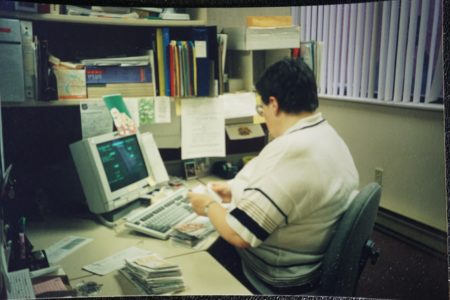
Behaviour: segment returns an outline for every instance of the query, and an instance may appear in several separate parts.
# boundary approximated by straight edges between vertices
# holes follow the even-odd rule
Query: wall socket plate
[[[383,172],[384,171],[383,168],[379,167],[376,167],[375,170],[374,178],[375,182],[376,182],[381,186],[382,186],[382,182]]]

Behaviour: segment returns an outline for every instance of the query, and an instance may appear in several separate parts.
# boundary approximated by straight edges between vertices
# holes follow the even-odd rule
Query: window
[[[442,19],[441,0],[396,0],[363,3],[292,7],[294,23],[301,26],[301,41],[314,40],[321,44],[321,50],[318,79],[319,93],[322,95],[369,99],[375,101],[410,103],[442,103],[443,91]]]

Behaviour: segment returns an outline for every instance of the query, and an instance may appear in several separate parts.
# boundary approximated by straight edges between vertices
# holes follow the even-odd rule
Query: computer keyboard
[[[126,218],[125,226],[133,229],[139,232],[161,239],[167,239],[172,231],[174,226],[182,222],[187,221],[196,217],[196,215],[189,203],[187,196],[187,189],[183,188],[179,188],[172,194],[152,205],[144,209],[136,214]]]

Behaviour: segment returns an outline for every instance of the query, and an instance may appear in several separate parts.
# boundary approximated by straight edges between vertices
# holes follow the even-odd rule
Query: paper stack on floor
[[[125,260],[125,267],[119,271],[136,286],[142,293],[149,295],[156,295],[179,292],[185,289],[179,266],[164,259],[155,254],[151,254],[143,257]]]

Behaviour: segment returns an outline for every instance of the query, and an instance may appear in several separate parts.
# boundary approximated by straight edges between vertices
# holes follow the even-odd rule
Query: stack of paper
[[[184,284],[179,266],[164,259],[155,254],[151,254],[151,255],[125,260],[125,267],[119,271],[136,286],[142,293],[150,295],[157,295],[178,292],[184,290]]]
[[[171,240],[176,244],[184,246],[193,247],[203,240],[207,236],[215,230],[213,226],[207,217],[199,216],[194,219],[188,222],[178,225],[174,227],[175,230],[171,234]]]
[[[257,50],[280,49],[298,48],[300,44],[300,26],[283,26],[281,27],[234,27],[224,28],[223,32],[228,35],[228,49],[233,50]]]

